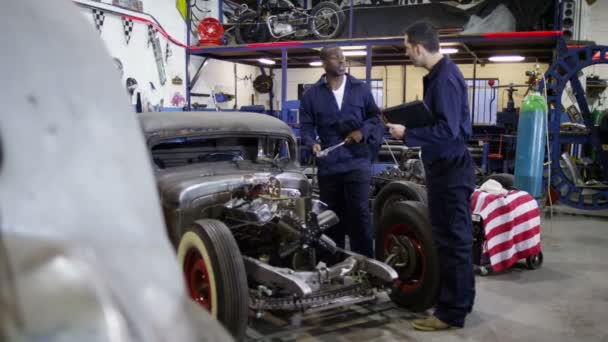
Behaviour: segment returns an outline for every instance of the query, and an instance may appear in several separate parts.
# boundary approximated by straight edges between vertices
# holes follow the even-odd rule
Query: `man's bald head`
[[[327,75],[332,76],[341,76],[345,74],[346,70],[346,65],[343,53],[341,48],[336,46],[330,47],[325,47],[321,50],[320,55],[321,60],[323,64],[323,67]]]
[[[320,52],[320,60],[325,61],[332,56],[338,55],[338,54],[342,53],[342,49],[340,47],[336,46],[332,46],[328,47],[323,47]]]

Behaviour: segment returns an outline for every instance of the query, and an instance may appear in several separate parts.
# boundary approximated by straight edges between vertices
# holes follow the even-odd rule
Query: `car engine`
[[[258,312],[266,310],[304,310],[319,306],[338,305],[334,299],[343,304],[365,301],[375,298],[373,291],[375,285],[390,283],[398,277],[395,271],[389,266],[375,260],[337,247],[334,241],[322,233],[339,222],[337,215],[322,202],[309,196],[303,196],[298,189],[283,188],[279,179],[275,177],[265,177],[245,176],[244,185],[232,190],[232,198],[223,205],[223,219],[229,226],[241,250],[250,284],[252,308]]]
[[[244,254],[282,266],[288,266],[299,269],[309,269],[314,267],[317,262],[316,251],[320,249],[331,254],[336,252],[335,243],[322,232],[339,222],[338,216],[319,200],[306,196],[302,196],[298,189],[283,189],[279,180],[275,176],[267,179],[250,176],[245,176],[245,185],[233,191],[232,198],[224,206],[224,214],[226,221],[230,223],[236,239]]]

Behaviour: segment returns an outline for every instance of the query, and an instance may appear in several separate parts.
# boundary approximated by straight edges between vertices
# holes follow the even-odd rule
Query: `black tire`
[[[316,38],[324,40],[329,39],[334,39],[340,36],[343,32],[346,26],[346,17],[342,9],[334,2],[325,1],[320,3],[313,7],[310,13],[311,18],[310,21],[310,30]],[[333,15],[329,18],[337,20],[336,27],[332,30],[325,34],[321,34],[318,29],[318,27],[322,22],[317,17],[322,11],[333,12],[335,16]]]
[[[426,204],[428,203],[426,190],[424,186],[408,181],[394,181],[383,187],[379,192],[374,201],[372,214],[373,214],[374,227],[377,227],[379,220],[382,216],[384,210],[393,203],[401,201],[417,201]]]
[[[439,258],[432,239],[432,229],[426,207],[422,202],[405,201],[394,203],[385,210],[380,220],[375,244],[376,258],[389,264],[399,273],[399,279],[392,286],[390,297],[395,303],[412,311],[423,311],[433,306],[436,302],[438,295],[440,279],[439,266]],[[401,249],[409,259],[402,267],[395,264],[405,261],[401,257],[388,258],[393,254],[394,240],[396,238],[401,246],[407,246]]]
[[[212,317],[216,319],[238,340],[244,339],[248,321],[248,306],[249,300],[247,279],[244,263],[238,246],[229,228],[223,222],[216,220],[205,219],[197,221],[183,233],[178,246],[178,259],[185,277],[186,288],[190,297],[204,308],[210,311]]]
[[[235,39],[238,44],[246,44],[251,43],[264,42],[268,40],[269,34],[268,28],[265,22],[259,22],[260,18],[254,13],[246,13],[240,17],[238,21],[235,25]]]
[[[491,179],[496,181],[502,185],[504,189],[513,189],[514,181],[514,175],[505,173],[496,173],[498,174],[493,174],[485,178],[484,179],[481,184],[485,183],[486,181]]]
[[[532,270],[540,268],[542,266],[544,257],[542,251],[537,254],[526,258],[526,265],[528,269]]]

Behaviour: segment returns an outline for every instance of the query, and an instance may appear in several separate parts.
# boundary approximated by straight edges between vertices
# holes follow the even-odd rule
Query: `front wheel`
[[[238,246],[229,228],[223,223],[217,220],[203,219],[195,222],[181,237],[178,248],[178,259],[183,271],[189,296],[202,307],[210,312],[212,317],[216,319],[239,341],[244,338],[248,320],[248,287],[244,263]]]
[[[439,270],[439,258],[432,239],[432,229],[425,205],[419,202],[405,201],[392,204],[384,211],[380,220],[376,237],[376,258],[386,263],[395,269],[399,275],[399,279],[392,285],[391,299],[399,305],[413,311],[423,311],[433,306],[437,299],[439,288],[440,275]]]
[[[319,39],[333,39],[339,37],[342,33],[346,25],[346,18],[344,13],[340,7],[336,3],[330,2],[321,2],[314,7],[311,11],[310,30],[315,37]]]

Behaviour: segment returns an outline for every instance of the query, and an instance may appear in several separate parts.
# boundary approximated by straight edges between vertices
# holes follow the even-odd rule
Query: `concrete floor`
[[[476,278],[477,296],[474,311],[468,317],[465,329],[431,333],[416,332],[408,322],[417,315],[396,307],[385,297],[374,305],[356,306],[350,308],[306,316],[299,327],[291,326],[283,319],[268,315],[254,322],[248,333],[250,340],[295,341],[484,341],[521,341],[595,341],[608,342],[608,219],[568,215],[557,215],[550,221],[547,217],[543,223],[543,252],[545,257],[543,267],[533,271],[520,267],[515,267],[505,273]]]

